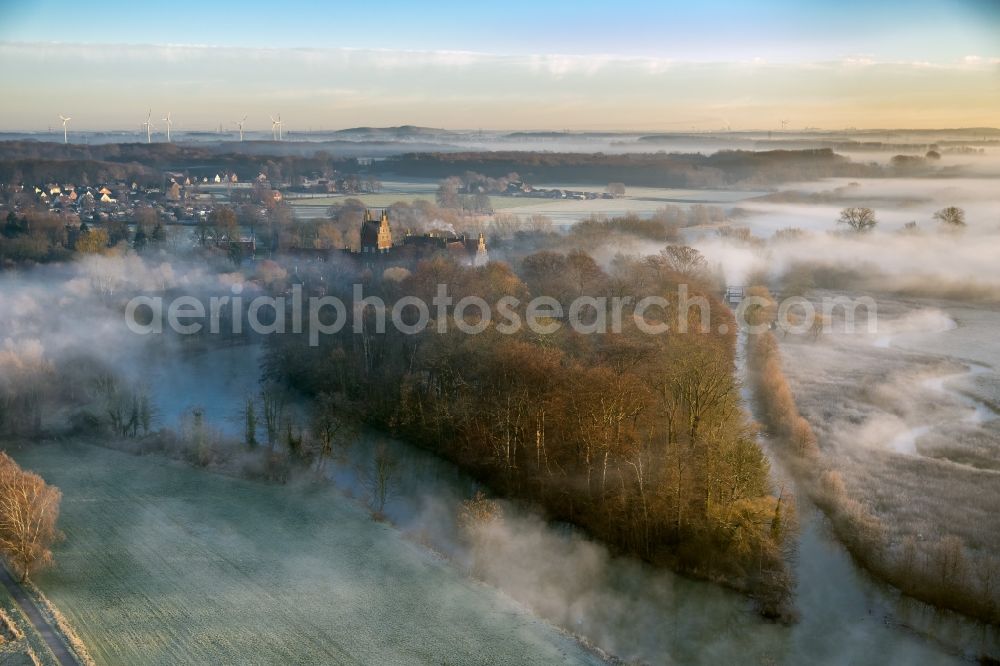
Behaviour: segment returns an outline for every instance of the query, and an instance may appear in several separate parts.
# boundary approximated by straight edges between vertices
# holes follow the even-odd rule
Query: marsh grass
[[[952,463],[916,456],[902,456],[875,449],[864,449],[864,455],[840,445],[829,420],[852,414],[813,396],[805,417],[801,414],[782,364],[781,353],[773,333],[750,335],[747,349],[750,380],[762,419],[812,500],[827,514],[834,531],[861,566],[911,597],[993,624],[1000,623],[1000,564],[997,557],[1000,526],[996,526],[1000,477],[964,472]],[[818,437],[810,422],[822,423],[824,435]],[[827,384],[827,390],[842,393],[847,387]]]

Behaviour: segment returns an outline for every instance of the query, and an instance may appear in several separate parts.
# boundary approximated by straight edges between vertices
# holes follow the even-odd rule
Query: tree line
[[[524,152],[514,151],[436,153],[409,153],[378,162],[379,171],[408,176],[444,178],[471,171],[492,178],[503,178],[514,171],[532,182],[567,182],[605,185],[610,181],[623,181],[632,186],[665,187],[709,187],[764,184],[824,177],[869,177],[883,175],[883,169],[875,165],[855,163],[829,149],[742,151],[720,151],[711,155],[695,154],[639,153],[627,154]]]

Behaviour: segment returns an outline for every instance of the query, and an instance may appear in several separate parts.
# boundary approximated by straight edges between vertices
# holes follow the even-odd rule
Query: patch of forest
[[[516,270],[497,261],[479,268],[463,267],[444,257],[420,263],[413,271],[394,267],[365,283],[365,295],[383,297],[389,310],[398,297],[413,296],[431,304],[439,284],[447,284],[455,303],[470,295],[498,305],[505,296],[518,299],[513,311],[523,318],[531,295],[550,295],[567,309],[578,297],[607,298],[617,294],[661,295],[670,304],[649,318],[662,323],[680,316],[677,285],[689,284],[706,305],[706,320],[694,307],[689,330],[654,335],[640,329],[626,306],[621,332],[586,334],[553,319],[554,332],[545,335],[524,326],[514,332],[500,330],[505,317],[495,305],[489,322],[467,308],[464,323],[483,330],[477,334],[463,333],[452,324],[440,333],[441,316],[416,335],[378,326],[378,310],[365,309],[361,327],[347,326],[310,347],[307,333],[271,337],[268,341],[267,375],[283,387],[348,406],[370,423],[451,460],[502,495],[539,505],[551,519],[572,523],[619,551],[699,577],[719,581],[753,595],[765,616],[789,617],[794,582],[787,563],[794,540],[794,509],[790,497],[771,494],[767,461],[757,441],[753,424],[743,408],[735,375],[735,327],[730,310],[714,298],[710,277],[694,251],[672,245],[675,251],[641,259],[620,259],[606,272],[586,252],[539,252],[520,259]],[[349,283],[323,280],[328,295],[351,301]],[[299,273],[308,293],[313,278]],[[454,321],[454,306],[448,306],[446,319]]]
[[[876,165],[856,163],[828,149],[757,151],[725,150],[708,155],[652,153],[630,154],[523,152],[513,151],[437,153],[409,153],[378,162],[379,171],[403,176],[443,178],[467,171],[475,171],[491,177],[500,177],[516,171],[528,182],[537,183],[559,182],[604,185],[612,181],[621,181],[630,186],[665,187],[752,187],[787,181],[831,177],[870,177],[882,175],[882,169]]]

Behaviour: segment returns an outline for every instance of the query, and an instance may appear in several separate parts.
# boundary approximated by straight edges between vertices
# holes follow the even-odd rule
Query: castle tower
[[[477,247],[475,257],[473,261],[474,266],[482,266],[488,263],[489,260],[484,233],[480,232],[479,234]]]
[[[380,252],[387,252],[392,246],[392,238],[388,215],[386,210],[383,210],[380,222],[377,239],[377,247]]]
[[[388,253],[392,247],[392,236],[387,213],[384,209],[379,220],[374,220],[370,211],[366,209],[361,228],[361,254],[381,254]]]

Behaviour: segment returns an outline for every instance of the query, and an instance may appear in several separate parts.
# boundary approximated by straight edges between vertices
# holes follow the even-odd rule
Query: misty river
[[[906,598],[862,573],[831,534],[823,514],[797,492],[801,532],[796,568],[798,580],[796,603],[801,620],[789,627],[761,620],[747,598],[710,583],[692,580],[615,555],[565,525],[552,525],[505,502],[502,534],[487,563],[475,561],[477,575],[539,616],[620,658],[655,663],[755,663],[936,664],[965,661],[983,654],[999,654],[996,632]],[[385,443],[398,463],[400,478],[386,507],[386,515],[398,529],[450,558],[456,566],[470,570],[473,555],[458,537],[457,513],[462,501],[473,495],[478,485],[456,467],[424,451],[374,431],[366,431],[344,460],[329,465],[328,477],[348,496],[364,495],[361,470],[369,466],[375,442]],[[258,392],[261,354],[259,345],[220,348],[205,352],[162,356],[149,384],[162,426],[174,427],[193,406],[203,408],[209,425],[235,437],[242,431],[239,416],[247,395]],[[772,455],[774,484],[794,488],[794,483]]]

